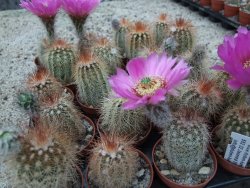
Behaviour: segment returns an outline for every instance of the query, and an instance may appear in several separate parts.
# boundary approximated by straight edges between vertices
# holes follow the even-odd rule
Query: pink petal
[[[128,72],[130,77],[132,78],[134,82],[136,82],[143,78],[145,74],[145,69],[146,63],[144,58],[135,58],[131,60],[130,60],[127,65],[126,68]]]
[[[236,80],[228,80],[227,83],[230,88],[234,90],[238,90],[242,85],[241,83]]]
[[[166,96],[165,96],[167,91],[165,90],[167,89],[161,89],[157,90],[153,96],[151,96],[148,102],[151,104],[155,104],[154,105],[159,103],[160,102],[165,100]]]

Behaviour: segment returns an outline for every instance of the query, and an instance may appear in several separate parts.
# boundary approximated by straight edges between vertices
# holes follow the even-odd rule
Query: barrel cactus
[[[101,111],[100,124],[102,130],[106,131],[109,133],[114,131],[119,135],[123,136],[124,135],[129,135],[133,137],[137,136],[143,129],[143,128],[147,126],[147,121],[142,109],[128,110],[123,110],[122,105],[125,99],[118,98],[108,97],[110,98],[105,98],[102,103]]]
[[[138,56],[139,51],[144,48],[149,46],[152,45],[152,35],[149,29],[148,25],[147,25],[144,23],[139,21],[139,22],[134,23],[127,35],[126,38],[126,54],[127,58],[131,59]]]
[[[125,188],[129,187],[132,183],[133,179],[136,175],[138,169],[139,163],[139,157],[137,152],[133,149],[128,141],[122,139],[115,136],[108,136],[102,135],[100,140],[92,150],[92,154],[89,159],[89,170],[88,176],[91,183],[95,184],[95,186],[105,188],[117,187],[121,188]]]
[[[104,62],[95,57],[90,51],[85,51],[87,52],[82,53],[76,65],[75,70],[75,81],[78,89],[80,101],[90,107],[97,108],[101,107],[101,102],[108,94],[109,90],[108,81],[107,83],[108,73],[107,68]]]
[[[195,112],[187,110],[183,110],[180,114],[175,115],[175,117],[171,123],[163,129],[163,141],[164,151],[169,162],[177,171],[185,173],[194,171],[200,168],[207,152],[207,148],[209,143],[209,135],[208,126],[202,118],[198,116]]]
[[[114,74],[116,72],[116,68],[121,66],[122,62],[121,60],[121,56],[119,50],[108,41],[108,39],[104,38],[99,38],[101,39],[98,39],[92,48],[95,57],[96,56],[101,61],[103,61],[107,66],[110,74]]]
[[[72,71],[76,61],[75,53],[73,48],[63,40],[56,40],[51,43],[45,43],[41,55],[41,61],[44,66],[48,68],[53,75],[61,82],[66,85],[67,84],[69,84],[73,82],[73,78]]]
[[[223,149],[225,151],[227,147],[227,145],[231,143],[231,133],[234,132],[248,136],[250,136],[250,107],[247,105],[245,104],[241,104],[243,105],[235,106],[224,115],[219,131],[218,130],[220,140],[219,144],[222,150]]]
[[[76,176],[75,166],[76,160],[76,152],[69,139],[65,135],[60,133],[48,126],[42,125],[39,122],[36,127],[29,130],[27,134],[21,137],[20,144],[20,151],[16,153],[12,160],[8,164],[8,170],[11,171],[11,175],[10,180],[14,188],[15,187],[30,188],[30,187],[45,188],[64,188],[68,187],[68,181],[73,181]]]
[[[156,46],[161,47],[162,44],[164,40],[167,36],[168,35],[170,26],[168,16],[165,14],[161,14],[159,17],[159,18],[155,24],[154,25],[154,32],[155,42]]]
[[[193,51],[192,50],[194,44],[194,40],[193,27],[190,21],[188,21],[182,18],[178,18],[170,29],[170,35],[174,37],[178,45],[175,52],[176,55],[182,54],[189,51]]]

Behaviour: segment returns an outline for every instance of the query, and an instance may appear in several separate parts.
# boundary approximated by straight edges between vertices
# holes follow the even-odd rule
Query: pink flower
[[[70,15],[74,17],[83,17],[88,15],[100,4],[100,0],[62,0],[62,5],[64,10]]]
[[[224,64],[223,66],[218,65],[214,66],[213,69],[226,72],[230,75],[230,79],[227,82],[228,86],[233,89],[238,89],[243,86],[250,86],[250,31],[243,27],[238,28],[238,33],[233,36],[226,36],[224,39],[224,43],[219,46],[218,49],[218,53],[219,57],[223,60]]]
[[[61,5],[61,0],[21,0],[20,5],[21,7],[26,9],[36,15],[40,17],[54,17],[57,13]]]
[[[126,101],[123,105],[123,109],[132,109],[149,104],[153,104],[154,105],[160,102],[165,100],[167,92],[168,93],[173,95],[177,95],[178,93],[176,89],[179,86],[184,84],[186,80],[183,80],[189,75],[190,69],[187,64],[181,59],[177,64],[177,60],[167,56],[165,53],[158,55],[157,53],[153,53],[145,59],[146,58],[134,58],[127,64],[126,68],[128,72],[118,68],[117,70],[117,74],[111,77],[109,81],[113,91],[120,97],[125,99]]]

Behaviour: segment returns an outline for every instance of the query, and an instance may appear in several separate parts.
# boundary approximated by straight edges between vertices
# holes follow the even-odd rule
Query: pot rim
[[[100,110],[99,108],[94,108],[90,107],[83,103],[81,101],[79,97],[79,95],[77,92],[75,96],[76,98],[76,100],[79,105],[83,111],[91,115],[98,115]]]
[[[202,183],[194,185],[185,185],[179,184],[169,179],[163,175],[161,173],[155,162],[155,157],[154,159],[156,147],[163,139],[162,137],[159,139],[158,139],[153,148],[152,153],[152,159],[154,168],[160,179],[161,179],[164,184],[168,184],[166,182],[173,185],[174,186],[180,188],[201,188],[206,186],[214,177],[217,171],[218,165],[215,154],[214,153],[212,149],[208,146],[208,150],[213,160],[214,165],[214,170],[212,175]]]

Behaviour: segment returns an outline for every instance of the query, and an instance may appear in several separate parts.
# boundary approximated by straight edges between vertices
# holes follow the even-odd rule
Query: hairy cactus
[[[180,96],[176,100],[174,105],[179,106],[178,108],[186,107],[191,108],[195,110],[201,114],[203,114],[204,117],[209,118],[216,114],[221,107],[223,100],[221,91],[214,80],[205,79],[201,79],[197,81],[192,81],[184,86],[181,90],[181,92]]]
[[[17,148],[17,134],[15,132],[11,131],[6,131],[0,130],[0,156],[2,155],[6,155],[13,151]]]
[[[163,133],[163,139],[164,151],[170,164],[178,171],[185,173],[186,172],[190,172],[196,170],[200,168],[207,152],[207,148],[209,143],[209,135],[208,126],[203,119],[197,116],[195,112],[187,110],[183,110],[183,112],[179,114],[175,115],[172,122],[164,128]]]
[[[140,50],[146,47],[150,47],[152,44],[152,36],[147,25],[141,22],[136,22],[131,28],[130,33],[129,31],[126,37],[126,56],[130,59],[137,57]]]
[[[136,176],[136,172],[138,168],[139,163],[139,159],[138,155],[136,151],[132,149],[131,144],[127,141],[122,139],[115,136],[107,136],[101,135],[101,141],[92,149],[92,154],[89,160],[89,172],[88,176],[90,180],[90,182],[94,183],[97,187],[107,188],[116,187],[121,188],[125,188],[130,187],[134,177]]]
[[[42,64],[47,67],[50,71],[58,80],[64,84],[69,84],[73,82],[73,78],[72,71],[76,61],[75,54],[75,53],[72,47],[64,41],[62,40],[56,40],[52,43],[45,43],[42,52],[41,56]]]
[[[124,56],[126,48],[126,36],[130,29],[129,30],[130,25],[128,21],[124,18],[122,18],[120,22],[118,22],[115,20],[113,20],[112,24],[115,31],[115,43],[116,45],[119,49],[120,53]]]
[[[155,24],[154,32],[155,42],[156,46],[161,47],[162,44],[164,40],[167,36],[169,32],[169,23],[168,18],[166,14],[161,14],[159,17],[158,21]]]
[[[57,125],[58,127],[57,126],[58,131],[66,133],[70,135],[72,139],[77,140],[81,140],[85,135],[86,131],[82,123],[80,116],[80,114],[74,105],[73,102],[64,97],[57,94],[55,94],[48,97],[42,98],[39,104],[39,114],[42,119],[49,124],[53,125]]]
[[[102,61],[107,64],[108,69],[110,74],[114,74],[116,72],[116,68],[121,66],[122,62],[121,60],[121,56],[118,49],[115,48],[117,47],[112,46],[112,44],[106,38],[102,38],[98,40],[97,41],[95,45],[94,45],[92,50],[94,55],[95,56],[101,61]]]
[[[191,23],[191,22],[188,21],[182,18],[178,18],[170,29],[170,35],[174,37],[178,45],[175,52],[176,55],[182,54],[189,51],[192,51],[193,46],[194,42],[194,37],[192,27],[193,27]]]
[[[35,101],[34,100],[34,95],[33,97],[32,93],[26,92],[21,92],[18,96],[18,104],[22,107],[27,110],[33,108],[34,108]]]
[[[69,181],[73,181],[76,175],[75,168],[76,156],[76,152],[74,148],[71,144],[71,141],[65,137],[65,135],[54,130],[50,127],[39,124],[34,128],[29,130],[29,132],[21,138],[20,145],[20,150],[13,158],[9,163],[8,167],[11,172],[11,180],[13,187],[17,187],[28,188],[32,187],[43,188],[64,188],[68,187],[67,182]]]
[[[129,135],[133,137],[139,134],[143,128],[143,127],[147,126],[147,120],[144,114],[142,109],[130,110],[124,110],[122,107],[124,100],[120,98],[113,98],[109,97],[111,98],[105,98],[103,101],[101,109],[101,114],[100,121],[102,130],[107,131],[108,133],[116,131],[115,132],[115,133],[122,136],[125,135]]]
[[[103,98],[107,96],[109,91],[109,87],[107,81],[108,75],[106,65],[101,61],[98,58],[94,57],[92,53],[88,51],[88,52],[85,51],[81,56],[78,61],[75,68],[75,81],[78,89],[79,95],[80,100],[85,104],[91,107],[98,108],[101,106],[101,102]]]
[[[235,106],[224,115],[220,128],[219,132],[220,144],[219,142],[220,147],[224,150],[226,150],[227,146],[227,145],[231,143],[231,133],[234,132],[248,136],[250,136],[250,108],[248,105],[244,104],[243,105],[237,106]]]

